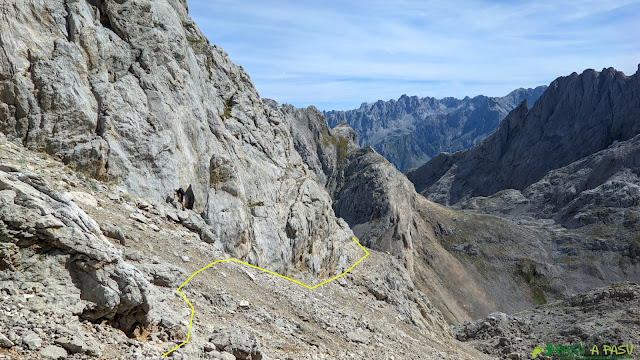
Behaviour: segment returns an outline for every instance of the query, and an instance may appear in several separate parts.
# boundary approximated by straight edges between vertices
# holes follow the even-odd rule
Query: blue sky
[[[242,0],[187,0],[190,14],[211,43],[222,47],[236,64],[243,66],[254,82],[261,96],[300,107],[315,105],[321,110],[357,108],[361,103],[398,98],[402,94],[441,98],[448,96],[460,97],[480,95],[501,96],[517,88],[547,84],[557,77],[591,68],[613,67],[630,75],[636,72],[640,59],[640,0],[579,0],[568,3],[555,0],[521,1],[430,1],[408,0],[389,1],[371,0],[336,1]]]

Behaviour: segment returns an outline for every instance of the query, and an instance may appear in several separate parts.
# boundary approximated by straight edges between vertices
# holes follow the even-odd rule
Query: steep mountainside
[[[571,230],[557,226],[534,227],[508,219],[445,208],[418,195],[410,181],[371,147],[359,148],[355,132],[345,123],[331,128],[315,108],[298,109],[261,99],[247,74],[220,49],[210,44],[191,20],[184,0],[19,0],[0,3],[0,359],[155,359],[181,344],[170,359],[488,359],[454,338],[448,324],[478,318],[496,310],[511,312],[589,288],[640,277],[639,244],[603,241],[600,227]],[[619,186],[619,182],[638,175],[613,166],[576,203],[601,204],[593,209],[579,205],[586,211],[600,212],[612,194],[616,202],[636,188]],[[370,250],[370,256],[345,275],[311,291],[297,283],[233,262],[218,263],[199,272],[216,260],[237,258],[311,285],[343,272],[364,254],[351,238],[355,233]],[[565,171],[603,168],[609,160],[636,154],[621,135],[620,143]],[[632,212],[611,214],[637,227]],[[443,162],[452,162],[466,153],[459,153]],[[548,183],[559,186],[550,171]],[[561,215],[571,223],[574,212]],[[186,202],[176,197],[186,189]],[[572,191],[558,186],[558,193]]]
[[[219,240],[200,232],[201,218],[193,210],[179,211],[169,204],[121,192],[116,184],[95,181],[42,153],[36,153],[10,142],[0,133],[0,359],[156,359],[187,339],[190,307],[174,290],[191,274],[215,260],[229,258]],[[236,263],[220,263],[195,276],[181,291],[194,306],[193,328],[187,344],[169,355],[171,359],[309,359],[348,358],[413,359],[417,353],[426,359],[487,359],[455,340],[441,314],[417,288],[397,260],[371,249],[369,257],[344,277],[311,291],[294,283]],[[289,275],[309,285],[319,280],[307,271],[294,271]],[[349,250],[356,250],[357,245],[353,242],[342,245]]]
[[[546,223],[533,226],[522,222],[520,216],[510,221],[499,217],[457,211],[434,204],[416,193],[408,179],[371,148],[358,148],[353,131],[345,124],[330,130],[315,108],[297,109],[290,106],[278,106],[271,100],[268,105],[279,110],[291,126],[296,146],[305,161],[315,172],[320,182],[326,184],[334,200],[333,208],[337,215],[343,217],[363,243],[372,248],[389,253],[400,260],[409,271],[418,289],[424,291],[450,322],[455,323],[465,319],[482,317],[494,311],[514,312],[555,299],[562,295],[582,292],[617,281],[634,279],[640,276],[640,263],[636,259],[636,251],[622,238],[604,241],[594,228],[587,233],[581,229],[574,231]]]
[[[163,200],[177,189],[191,187],[194,193],[194,209],[201,213],[210,233],[224,244],[226,251],[238,258],[284,273],[294,267],[307,268],[317,274],[334,274],[347,267],[354,258],[348,259],[339,246],[349,240],[352,232],[333,215],[330,196],[304,166],[293,145],[288,124],[265,108],[248,75],[219,48],[211,46],[187,14],[186,2],[180,0],[92,1],[58,1],[41,2],[19,1],[13,5],[2,1],[0,44],[0,129],[11,140],[33,150],[43,151],[63,160],[66,164],[97,179],[115,182],[123,189],[134,194]]]
[[[359,109],[344,111],[324,111],[323,113],[332,128],[344,120],[357,132],[361,146],[370,145],[403,172],[411,168],[419,166],[441,152],[452,152],[469,148],[490,134],[507,114],[525,99],[532,105],[547,87],[541,86],[534,89],[518,89],[503,97],[495,97],[478,96],[471,98],[467,97],[461,100],[453,98],[444,99],[409,97],[404,95],[397,100],[379,101],[369,104],[362,104]]]
[[[184,0],[93,1],[0,2],[0,219],[0,357],[24,358],[95,358],[118,359],[156,358],[187,339],[190,307],[174,291],[187,277],[216,259],[237,258],[313,285],[342,272],[363,255],[348,225],[334,214],[331,196],[297,151],[288,121],[278,112],[264,105],[247,74],[219,48],[210,46],[188,15]],[[294,283],[228,263],[199,274],[183,291],[196,309],[189,343],[172,354],[174,358],[325,358],[412,358],[415,353],[434,359],[483,358],[455,341],[441,314],[414,284],[403,266],[390,256],[373,250],[371,256],[352,273],[312,292]],[[186,209],[173,200],[177,188],[187,189]],[[343,142],[335,148],[342,154]]]
[[[432,200],[445,204],[453,204],[470,197],[491,195],[506,189],[524,190],[529,186],[543,179],[549,172],[628,140],[640,133],[640,70],[630,77],[609,67],[601,72],[588,70],[579,75],[575,73],[555,80],[530,110],[524,102],[508,115],[493,134],[471,149],[453,154],[442,154],[407,175],[415,185],[417,190]],[[588,171],[585,167],[579,176],[585,185],[574,190],[570,197],[576,197],[579,192],[598,186],[608,179],[594,171]],[[573,199],[567,198],[560,201],[560,207]]]

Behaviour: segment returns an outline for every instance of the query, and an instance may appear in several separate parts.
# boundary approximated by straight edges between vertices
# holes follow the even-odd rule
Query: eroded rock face
[[[218,239],[230,255],[284,273],[291,267],[307,268],[318,274],[336,273],[350,262],[340,251],[340,244],[349,240],[351,232],[338,223],[332,211],[330,198],[304,165],[294,147],[288,124],[264,105],[249,77],[242,68],[232,63],[225,52],[209,43],[188,15],[185,2],[176,0],[148,1],[60,1],[34,2],[25,1],[0,7],[3,44],[0,49],[0,130],[12,140],[34,150],[47,152],[95,178],[117,182],[126,192],[163,201],[178,188],[193,189],[193,207],[211,227],[207,228],[207,234]]]
[[[77,313],[84,319],[95,321],[107,320],[126,332],[130,332],[137,326],[145,326],[148,322],[147,315],[150,309],[149,284],[140,271],[123,261],[118,252],[103,236],[97,223],[72,202],[51,189],[43,179],[30,172],[8,172],[0,170],[0,191],[4,194],[0,211],[0,243],[3,253],[0,269],[29,269],[17,271],[3,271],[1,282],[12,282],[13,287],[22,288],[26,285],[31,288],[46,289],[46,296]]]
[[[469,148],[490,134],[507,114],[525,99],[532,105],[547,87],[540,86],[534,89],[518,89],[503,97],[495,97],[479,96],[461,99],[449,98],[439,99],[403,95],[398,100],[380,101],[368,104],[362,104],[360,108],[347,111],[322,111],[330,126],[335,127],[341,122],[345,122],[353,128],[358,135],[362,146],[371,146],[402,172],[421,165],[441,152],[453,152]]]

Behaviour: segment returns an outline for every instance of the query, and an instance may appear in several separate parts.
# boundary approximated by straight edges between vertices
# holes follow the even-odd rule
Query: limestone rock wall
[[[0,130],[12,140],[34,150],[47,152],[95,178],[116,183],[132,194],[163,200],[177,188],[192,185],[195,196],[195,208],[213,228],[213,235],[222,241],[230,255],[279,271],[295,266],[310,269],[315,273],[334,273],[350,263],[341,252],[341,244],[350,241],[351,231],[333,215],[330,197],[303,163],[294,147],[287,122],[264,106],[248,75],[231,61],[224,51],[208,42],[188,15],[186,3],[178,0],[92,1],[45,1],[22,0],[0,3]]]

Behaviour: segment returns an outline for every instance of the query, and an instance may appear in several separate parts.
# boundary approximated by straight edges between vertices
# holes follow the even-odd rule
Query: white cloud
[[[191,14],[212,43],[222,46],[236,62],[246,69],[263,96],[296,105],[321,104],[353,108],[364,102],[398,97],[402,93],[440,97],[485,94],[494,96],[503,95],[518,87],[545,84],[560,76],[590,68],[599,69],[612,66],[629,74],[634,73],[640,60],[640,45],[635,38],[640,31],[640,25],[633,15],[639,13],[640,1],[621,0],[609,1],[580,0],[567,3],[548,0],[536,1],[497,2],[464,0],[455,2],[440,0],[432,1],[402,0],[393,2],[377,0],[351,2],[332,0],[320,2],[292,1],[205,1],[189,1]]]

